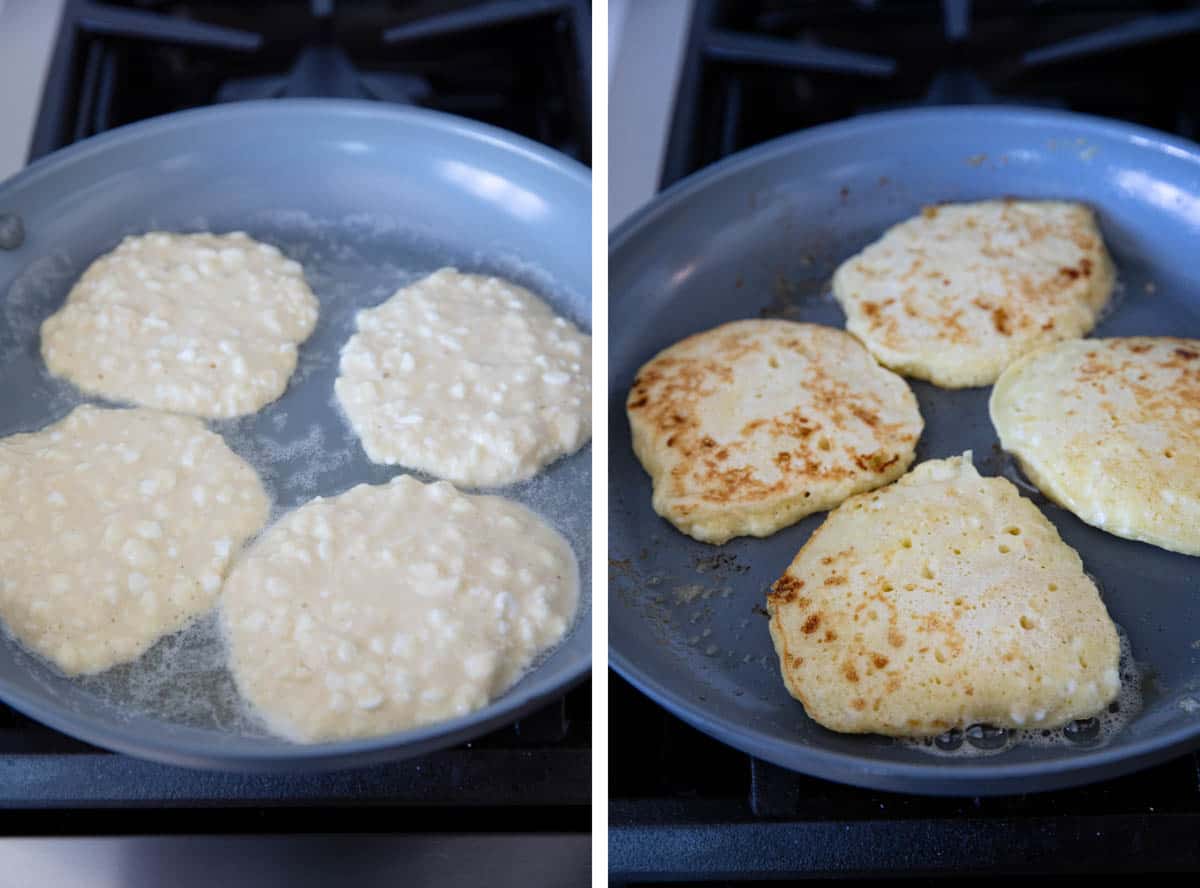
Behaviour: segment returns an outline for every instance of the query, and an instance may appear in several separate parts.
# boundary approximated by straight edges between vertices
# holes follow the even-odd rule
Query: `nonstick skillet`
[[[437,113],[347,101],[290,100],[242,103],[170,115],[123,128],[53,154],[0,185],[0,214],[17,214],[25,235],[18,247],[0,250],[0,435],[41,428],[84,400],[72,387],[48,376],[39,355],[38,326],[63,301],[72,283],[90,262],[129,234],[149,231],[245,231],[299,261],[322,306],[318,327],[301,350],[297,372],[281,400],[246,418],[209,424],[260,470],[279,514],[316,496],[338,493],[360,482],[381,483],[403,470],[369,463],[331,396],[338,351],[352,331],[355,311],[380,302],[405,283],[444,265],[505,276],[533,289],[583,328],[590,328],[590,179],[582,166],[511,133]],[[468,716],[407,732],[354,742],[296,745],[268,736],[242,711],[232,687],[211,617],[155,647],[136,663],[88,680],[67,680],[5,636],[0,638],[0,699],[55,728],[108,748],[179,764],[249,770],[339,767],[413,755],[476,736],[544,704],[582,678],[590,667],[590,599],[584,582],[580,618],[564,642],[496,702]],[[585,580],[590,576],[590,448],[583,449],[530,481],[495,491],[531,507],[571,539]],[[19,240],[10,219],[2,232],[11,248]]]
[[[1116,305],[1092,335],[1200,335],[1200,147],[1144,128],[1066,113],[1013,109],[949,108],[885,113],[813,129],[734,156],[666,191],[613,234],[610,252],[610,654],[613,667],[644,692],[696,727],[744,751],[794,770],[861,786],[933,794],[990,794],[1038,791],[1116,776],[1200,745],[1200,560],[1104,534],[1024,487],[1095,576],[1112,617],[1128,635],[1143,688],[1141,708],[1129,705],[1108,720],[1129,722],[1111,735],[1048,736],[996,752],[996,738],[983,732],[947,752],[874,737],[838,735],[814,724],[784,689],[767,629],[764,594],[825,515],[817,514],[767,539],[738,539],[718,548],[694,542],[653,514],[649,480],[632,453],[624,401],[637,368],[660,349],[690,334],[736,318],[771,316],[843,326],[845,317],[830,296],[829,280],[837,264],[928,203],[1008,196],[1081,200],[1094,206],[1121,275]],[[917,461],[973,451],[981,472],[1022,480],[1000,448],[986,412],[990,388],[949,391],[912,381],[926,423]]]

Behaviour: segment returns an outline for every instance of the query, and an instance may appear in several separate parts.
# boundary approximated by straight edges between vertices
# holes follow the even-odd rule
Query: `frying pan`
[[[0,435],[33,430],[59,418],[83,400],[69,385],[49,377],[40,358],[37,330],[88,264],[129,234],[155,229],[186,231],[244,230],[299,261],[322,306],[317,329],[301,349],[298,368],[283,398],[252,416],[209,424],[259,470],[279,512],[363,482],[382,483],[402,470],[370,464],[332,400],[338,350],[352,331],[355,311],[384,300],[400,286],[442,265],[505,276],[533,289],[583,328],[590,327],[590,183],[587,171],[572,161],[505,131],[431,112],[345,101],[295,100],[243,103],[170,115],[113,131],[46,157],[0,186],[0,213],[17,213],[24,222],[24,244],[0,256]],[[398,734],[350,742],[297,745],[269,736],[239,706],[210,617],[156,646],[136,663],[84,681],[65,679],[6,637],[0,640],[0,699],[54,728],[103,747],[177,764],[247,770],[342,767],[413,755],[469,739],[544,704],[586,675],[590,664],[590,607],[585,583],[580,616],[567,638],[505,695],[468,716]],[[590,560],[590,447],[530,480],[498,491],[533,508],[570,539],[586,579]]]
[[[887,112],[814,129],[741,153],[671,188],[613,234],[610,255],[610,653],[612,665],[638,688],[702,731],[765,760],[819,777],[875,788],[932,794],[994,794],[1043,790],[1116,776],[1200,745],[1200,560],[1107,535],[1025,489],[1095,576],[1113,620],[1127,632],[1143,686],[1143,704],[1114,715],[1129,722],[1117,733],[1075,743],[1052,736],[987,754],[965,743],[952,756],[875,736],[838,735],[814,724],[784,689],[767,629],[765,594],[824,516],[817,514],[766,539],[739,539],[720,547],[705,546],[676,532],[650,509],[650,482],[632,454],[624,401],[638,367],[666,345],[731,319],[767,315],[842,326],[845,318],[829,294],[829,280],[837,264],[928,203],[1008,196],[1077,199],[1094,205],[1121,275],[1116,306],[1092,335],[1200,335],[1200,147],[1147,129],[1067,113],[1014,109],[949,109]],[[981,472],[1020,478],[1000,450],[987,413],[988,388],[950,391],[911,381],[927,425],[917,450],[917,461],[973,451]]]

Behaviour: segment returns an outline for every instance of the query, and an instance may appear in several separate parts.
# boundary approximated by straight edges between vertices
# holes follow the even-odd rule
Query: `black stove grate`
[[[525,135],[587,163],[590,159],[590,3],[585,0],[484,0],[477,2],[310,0],[274,0],[251,4],[235,0],[67,0],[30,151],[31,160],[71,143],[121,125],[178,110],[228,101],[282,97],[333,97],[366,99],[421,106],[480,120]]]
[[[1183,73],[1200,50],[1200,4],[1187,0],[1134,3],[1112,0],[864,0],[832,3],[821,0],[697,0],[661,177],[664,186],[730,154],[786,133],[863,113],[917,105],[1005,103],[1059,108],[1123,119],[1192,138],[1200,134],[1200,94]]]
[[[495,830],[498,819],[506,831],[551,830],[559,832],[586,832],[590,829],[591,721],[590,683],[585,683],[558,701],[510,726],[458,747],[408,760],[362,768],[319,773],[243,774],[172,767],[101,750],[51,730],[9,708],[0,706],[0,835],[43,833],[51,823],[55,833],[100,834],[295,831],[345,832],[374,831],[470,832]],[[113,807],[123,809],[121,818],[111,816]]]
[[[1200,864],[1200,756],[1188,755],[1133,775],[1083,787],[1046,793],[986,798],[934,798],[860,789],[797,774],[743,754],[710,738],[673,717],[613,674],[610,683],[610,877],[617,884],[693,881],[743,882],[793,877],[859,877],[881,874],[915,876],[1112,873],[1195,870]]]

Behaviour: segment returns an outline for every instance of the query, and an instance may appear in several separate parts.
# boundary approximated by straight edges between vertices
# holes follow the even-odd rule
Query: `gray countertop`
[[[0,0],[0,182],[25,166],[30,142],[62,10],[65,0]]]
[[[615,13],[610,35],[609,151],[609,227],[614,228],[631,213],[649,200],[657,191],[686,39],[690,28],[693,0],[614,0]]]

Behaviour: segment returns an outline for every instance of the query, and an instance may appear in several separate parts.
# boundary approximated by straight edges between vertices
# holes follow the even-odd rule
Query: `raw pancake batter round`
[[[88,393],[114,400],[211,418],[226,418],[254,412],[281,396],[297,363],[297,346],[311,334],[318,316],[318,303],[304,279],[302,268],[272,245],[258,243],[240,231],[225,235],[155,233],[125,238],[115,250],[93,262],[68,295],[65,305],[41,325],[41,352],[49,369]]]
[[[558,643],[572,622],[579,597],[578,568],[567,541],[526,508],[502,498],[462,494],[446,481],[426,484],[402,475],[384,486],[361,485],[330,499],[316,498],[288,515],[264,533],[232,571],[221,600],[221,621],[237,686],[274,732],[299,742],[315,742],[383,734],[459,716],[479,708],[513,684],[539,653]]]
[[[381,305],[358,313],[357,330],[342,350],[335,388],[338,400],[371,461],[408,466],[468,487],[493,487],[528,479],[549,463],[580,448],[590,437],[591,407],[590,385],[591,367],[590,338],[528,291],[502,279],[460,273],[448,267],[404,288]]]
[[[893,485],[848,499],[812,534],[769,596],[770,629],[786,686],[813,720],[835,731],[921,737],[981,723],[1006,728],[1053,728],[1100,711],[1120,693],[1118,634],[1093,582],[1086,574],[1078,554],[1062,540],[1049,520],[1006,479],[980,477],[967,455],[923,462]]]
[[[7,507],[0,515],[0,617],[19,640],[69,674],[94,673],[137,658],[158,639],[177,630],[215,604],[226,569],[244,541],[260,529],[268,516],[269,502],[256,473],[198,420],[144,409],[106,409],[84,405],[42,431],[0,439],[0,499]]]

